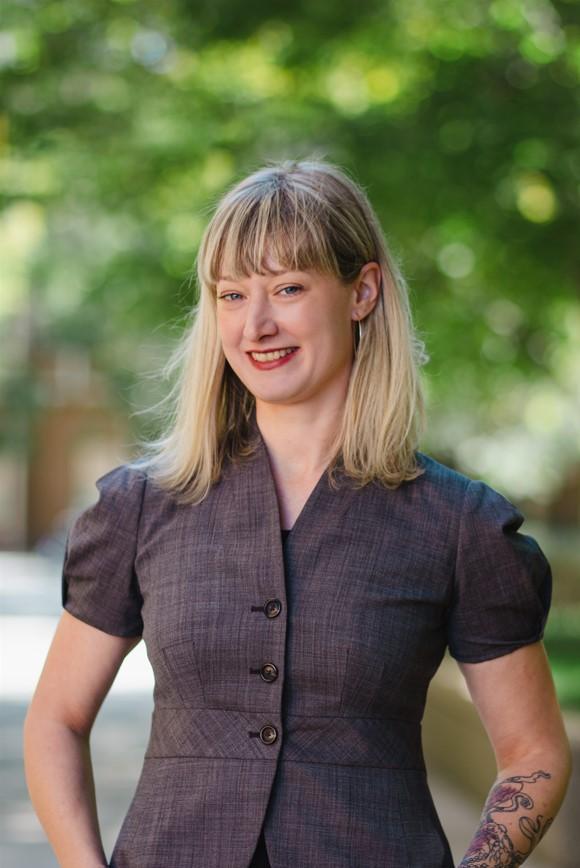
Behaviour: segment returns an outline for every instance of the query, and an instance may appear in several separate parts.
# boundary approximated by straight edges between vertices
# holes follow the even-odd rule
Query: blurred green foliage
[[[580,711],[580,603],[576,602],[552,607],[546,628],[544,641],[556,687],[558,696],[562,707]]]
[[[129,0],[5,0],[0,36],[0,63],[5,110],[0,119],[1,252],[4,272],[0,317],[4,346],[14,346],[14,317],[26,309],[36,345],[85,346],[131,410],[157,398],[152,385],[143,386],[140,372],[160,361],[149,356],[147,339],[172,341],[194,294],[189,276],[199,238],[222,189],[269,158],[325,156],[350,170],[368,192],[409,281],[416,319],[432,358],[425,375],[432,407],[429,447],[519,493],[540,496],[558,482],[580,454],[580,326],[578,268],[580,7],[568,0],[360,0],[355,4],[330,0],[293,3],[228,0],[154,3]],[[14,419],[36,403],[19,396]],[[22,391],[5,369],[4,390]],[[530,450],[541,468],[526,474]]]

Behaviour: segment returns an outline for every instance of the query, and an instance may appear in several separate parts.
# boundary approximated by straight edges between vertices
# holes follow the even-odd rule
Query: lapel
[[[267,448],[259,429],[254,408],[250,424],[252,441],[257,448],[251,456],[229,464],[224,468],[223,479],[227,484],[217,486],[223,489],[219,497],[221,514],[224,518],[223,541],[237,559],[254,566],[261,591],[261,579],[265,582],[264,589],[284,588],[284,552],[282,546],[280,512],[275,483]],[[350,509],[357,494],[351,479],[339,469],[335,473],[336,489],[331,488],[325,468],[315,485],[295,522],[286,542],[287,562],[297,565],[305,560],[327,540],[337,544],[344,528],[345,514]]]

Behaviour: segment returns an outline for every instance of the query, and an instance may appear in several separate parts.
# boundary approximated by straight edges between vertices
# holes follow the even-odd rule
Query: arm
[[[536,642],[500,657],[479,663],[459,663],[470,693],[493,747],[497,768],[497,776],[486,800],[478,827],[459,868],[486,868],[493,865],[515,868],[523,863],[549,827],[563,800],[571,773],[571,752],[555,693],[552,677],[542,642]]]
[[[139,637],[122,638],[108,634],[81,621],[65,610],[62,614],[37,686],[26,716],[24,727],[24,758],[27,783],[32,802],[61,868],[100,868],[107,865],[99,831],[89,741],[90,732],[99,709],[124,658],[139,641]]]

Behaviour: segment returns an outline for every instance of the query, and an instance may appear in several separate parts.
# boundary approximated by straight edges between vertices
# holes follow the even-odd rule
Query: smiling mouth
[[[249,354],[253,359],[260,362],[273,361],[282,358],[298,349],[298,347],[288,347],[283,349],[264,352],[257,352],[251,351]]]

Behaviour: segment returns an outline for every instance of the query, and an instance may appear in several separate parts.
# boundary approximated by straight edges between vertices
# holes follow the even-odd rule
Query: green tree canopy
[[[139,371],[152,368],[146,339],[170,340],[195,296],[189,277],[199,239],[215,201],[224,188],[268,158],[324,156],[348,168],[365,187],[409,282],[415,316],[432,358],[424,372],[432,404],[429,443],[461,463],[515,483],[522,477],[517,461],[501,467],[504,446],[516,443],[527,463],[530,443],[543,471],[528,473],[521,493],[548,491],[580,453],[578,205],[580,186],[578,115],[580,64],[580,11],[577,3],[549,0],[367,0],[355,4],[330,0],[290,4],[220,0],[193,4],[171,0],[163,4],[99,0],[5,0],[0,49],[5,112],[1,117],[0,201],[5,285],[0,306],[4,342],[15,341],[14,317],[24,308],[31,312],[36,342],[85,347],[118,385],[129,410],[156,397],[139,389]],[[36,401],[22,397],[22,380],[4,374],[4,385],[28,414]]]

